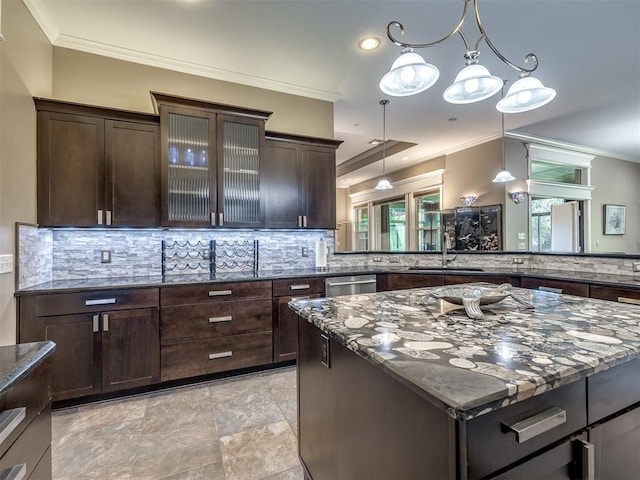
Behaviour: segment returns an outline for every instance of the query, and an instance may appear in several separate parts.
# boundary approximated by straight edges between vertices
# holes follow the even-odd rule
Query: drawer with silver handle
[[[143,308],[153,308],[159,306],[159,288],[144,288],[140,289],[108,291],[85,292],[45,295],[37,295],[36,300],[36,313],[38,317],[97,312]]]
[[[267,298],[271,298],[272,285],[271,281],[249,281],[247,282],[242,282],[196,285],[184,286],[172,286],[162,288],[161,295],[161,306],[193,305],[196,304]]]

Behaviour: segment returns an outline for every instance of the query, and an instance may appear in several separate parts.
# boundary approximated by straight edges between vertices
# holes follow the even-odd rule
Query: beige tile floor
[[[112,401],[54,411],[52,422],[53,480],[206,480],[301,480],[303,475],[297,454],[296,375],[295,366]]]

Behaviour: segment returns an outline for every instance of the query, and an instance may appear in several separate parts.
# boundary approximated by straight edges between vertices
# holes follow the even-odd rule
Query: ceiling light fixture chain
[[[381,79],[379,86],[384,93],[394,96],[407,96],[417,94],[430,88],[439,78],[439,71],[437,67],[428,63],[418,54],[413,51],[417,48],[427,48],[441,43],[458,33],[465,46],[466,67],[462,69],[456,77],[453,84],[446,89],[443,96],[446,101],[456,104],[464,104],[476,102],[489,98],[499,91],[504,84],[499,77],[491,75],[488,69],[478,63],[479,52],[478,47],[483,40],[502,62],[519,72],[520,79],[514,83],[507,93],[497,105],[499,111],[509,113],[519,113],[540,107],[550,102],[556,95],[555,90],[546,87],[537,79],[529,76],[539,67],[538,57],[533,53],[526,54],[524,64],[533,63],[532,67],[519,66],[505,57],[492,42],[486,32],[481,20],[478,6],[479,0],[463,0],[464,7],[460,21],[447,35],[435,41],[427,43],[415,43],[403,42],[392,33],[392,28],[398,28],[402,36],[406,33],[404,27],[399,21],[391,21],[387,26],[387,36],[395,44],[402,47],[401,55],[394,62],[390,70]],[[462,29],[468,12],[468,3],[473,1],[474,16],[480,35],[473,49]]]

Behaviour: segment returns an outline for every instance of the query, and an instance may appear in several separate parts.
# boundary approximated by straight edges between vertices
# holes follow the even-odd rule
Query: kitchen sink
[[[417,266],[413,266],[408,268],[408,270],[436,271],[460,271],[477,272],[481,272],[485,271],[481,268],[473,267],[437,267]]]

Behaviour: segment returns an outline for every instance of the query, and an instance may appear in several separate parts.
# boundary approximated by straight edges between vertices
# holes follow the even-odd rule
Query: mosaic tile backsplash
[[[412,253],[402,254],[368,253],[333,254],[334,231],[328,230],[178,230],[144,229],[137,230],[115,229],[43,229],[27,225],[18,225],[18,248],[19,288],[25,288],[49,281],[98,278],[119,278],[153,276],[162,274],[162,242],[208,242],[212,240],[233,242],[258,241],[258,270],[262,272],[281,269],[315,269],[315,243],[322,238],[330,247],[326,265],[330,268],[367,266],[377,268],[420,266],[441,266],[443,257],[438,253]],[[633,275],[633,264],[639,259],[523,254],[459,254],[449,266],[468,267],[488,267],[518,270],[527,269],[558,270]],[[110,251],[111,263],[101,263],[102,250]],[[513,264],[513,258],[520,258],[523,263],[518,265]],[[302,257],[302,247],[308,249],[308,256]],[[184,270],[166,273],[185,274]]]

